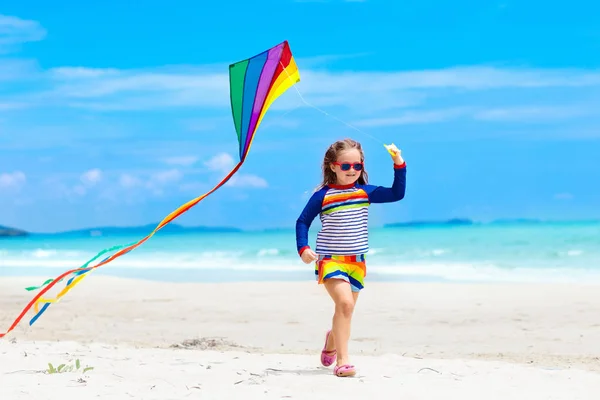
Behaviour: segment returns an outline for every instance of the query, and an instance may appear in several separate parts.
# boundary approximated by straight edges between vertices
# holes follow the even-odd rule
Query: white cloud
[[[228,181],[226,185],[237,187],[246,187],[261,188],[265,188],[269,186],[266,180],[258,176],[250,174],[236,174]]]
[[[558,120],[594,115],[600,116],[600,113],[596,107],[591,107],[587,104],[582,105],[552,106],[518,106],[502,108],[490,108],[473,106],[469,107],[459,107],[443,109],[430,109],[408,110],[400,112],[398,116],[386,118],[375,118],[358,120],[352,124],[361,127],[375,127],[420,124],[428,124],[445,122],[462,118],[471,118],[477,120],[491,122],[543,122],[552,123]]]
[[[36,21],[22,19],[17,17],[0,14],[0,53],[13,51],[17,45],[24,43],[42,40],[46,35],[46,30]]]
[[[69,80],[70,79],[91,79],[105,77],[118,76],[121,72],[117,69],[105,69],[97,68],[75,67],[59,67],[52,69],[48,72],[52,78]]]
[[[135,195],[144,196],[143,192],[138,191],[142,189],[159,196],[164,194],[169,186],[181,181],[184,175],[177,169],[153,171],[147,171],[142,174],[136,174],[128,172],[117,173],[113,172],[104,172],[99,169],[91,169],[80,175],[78,180],[73,180],[72,176],[63,176],[57,175],[49,177],[45,180],[46,190],[49,194],[72,201],[92,193],[92,187],[99,199],[121,201],[123,196]],[[131,201],[131,197],[127,197],[127,201]],[[105,185],[99,185],[102,180]]]
[[[19,171],[8,173],[0,173],[0,189],[20,189],[26,182],[26,176],[23,172]]]
[[[256,175],[236,172],[224,186],[239,187],[243,187],[264,188],[268,187],[268,182],[264,179]],[[226,153],[220,153],[204,163],[209,169],[225,174],[229,173],[231,169],[235,168],[236,163],[233,157]]]
[[[51,192],[56,196],[63,197],[71,201],[77,198],[85,196],[91,188],[95,187],[103,178],[103,172],[97,168],[86,171],[79,175],[78,183],[73,184],[63,177],[57,176],[50,177],[44,182],[52,188]]]
[[[364,126],[382,126],[446,121],[463,115],[485,121],[516,119],[518,111],[496,103],[493,108],[477,103],[476,113],[449,112],[448,108],[456,108],[457,101],[475,92],[512,89],[511,94],[504,97],[507,104],[519,98],[519,90],[541,90],[551,88],[600,88],[600,69],[552,69],[501,67],[481,65],[452,67],[433,70],[401,71],[341,71],[336,73],[315,69],[343,56],[306,57],[306,65],[298,58],[302,81],[295,87],[309,103],[337,114],[336,107],[348,108],[356,118],[366,117],[356,124]],[[36,71],[41,80],[37,92],[13,93],[0,99],[0,109],[10,109],[34,103],[37,107],[58,106],[105,112],[140,110],[163,110],[188,107],[229,110],[229,82],[226,64],[200,67],[182,66],[141,69],[95,68],[77,65],[56,67],[46,71],[41,71],[28,67],[30,72]],[[37,22],[0,16],[0,35],[4,26],[5,36],[14,40],[42,39],[46,33]],[[293,109],[307,106],[293,88],[272,105],[272,111]],[[190,123],[190,129],[198,131],[216,129],[218,122],[214,117]],[[13,79],[24,69],[16,65],[6,67],[0,65],[0,79]],[[432,110],[428,101],[437,101],[443,98],[452,105],[437,105],[438,110]],[[528,107],[532,110],[541,106],[524,104],[523,110]],[[523,118],[533,118],[535,111],[529,111]],[[271,118],[265,121],[265,126],[274,121],[272,113]],[[406,110],[412,107],[425,108],[425,110]],[[397,115],[397,110],[405,110],[402,115]],[[578,116],[574,113],[564,118]],[[314,64],[320,59],[323,64]]]
[[[332,72],[320,68],[332,61],[342,59],[345,55],[307,57],[305,65],[296,54],[302,81],[295,86],[301,96],[293,89],[284,94],[272,105],[269,117],[263,121],[262,127],[298,128],[299,124],[284,113],[277,115],[276,111],[289,111],[312,105],[341,120],[363,127],[381,127],[397,125],[438,123],[459,119],[469,119],[488,122],[564,120],[596,115],[600,117],[599,105],[595,99],[600,98],[600,69],[561,69],[493,66],[487,65],[459,66],[437,69],[405,71],[346,71]],[[94,68],[82,65],[62,66],[43,71],[36,65],[23,61],[23,65],[13,62],[0,64],[0,80],[19,82],[25,71],[37,79],[35,86],[25,85],[4,94],[0,90],[0,110],[6,112],[26,106],[72,108],[101,112],[152,111],[193,108],[195,114],[203,108],[211,111],[211,117],[182,120],[187,130],[199,131],[216,130],[224,124],[231,129],[228,65],[182,66],[138,69]],[[42,29],[37,22],[5,17],[0,23],[11,37],[44,38],[37,29]],[[190,166],[198,160],[191,155],[163,159],[166,163],[175,166]],[[30,36],[14,33],[30,31]],[[227,165],[232,167],[236,163],[231,159]],[[578,106],[587,102],[586,108]]]
[[[127,174],[121,176],[120,181],[121,186],[127,188],[143,188],[150,191],[153,194],[157,196],[161,196],[165,194],[166,188],[175,183],[179,182],[183,179],[184,175],[179,169],[171,169],[169,170],[159,171],[150,174],[148,178],[144,179]]]
[[[229,105],[229,82],[227,74],[209,72],[192,68],[182,71],[178,69],[138,70],[128,70],[61,67],[49,71],[48,76],[53,84],[53,89],[46,96],[65,101],[68,106],[104,111],[117,110],[139,110],[172,107],[203,106],[208,107],[223,107]]]
[[[149,191],[153,194],[159,196],[163,195],[165,192],[165,188],[175,183],[179,182],[183,179],[184,175],[180,170],[176,169],[159,171],[148,174],[144,177],[137,176],[131,173],[121,173],[117,181],[120,187],[128,191],[135,189],[144,189]]]
[[[149,189],[156,189],[160,187],[181,181],[184,175],[179,169],[171,169],[169,170],[158,171],[149,174],[144,178],[135,175],[131,173],[121,173],[118,179],[118,183],[121,187],[129,189],[143,187]]]
[[[183,173],[177,169],[172,169],[170,170],[162,171],[154,173],[151,177],[151,182],[154,182],[162,184],[170,183],[178,181],[182,179]]]
[[[306,71],[302,70],[302,81],[297,85],[301,92],[310,102],[318,106],[344,106],[358,109],[367,106],[372,109],[375,104],[385,108],[412,105],[426,100],[423,90],[444,90],[455,89],[473,91],[506,88],[535,88],[600,86],[600,71],[579,70],[503,69],[476,67],[458,67],[436,70],[392,72],[343,72],[337,73]],[[64,99],[70,106],[102,110],[150,109],[169,107],[199,106],[225,108],[229,107],[229,91],[227,73],[184,72],[114,71],[109,74],[101,73],[95,74],[91,71],[85,74],[78,72],[76,77],[64,77],[55,83],[53,96]],[[300,98],[295,94],[273,104],[273,109],[291,109],[301,104]]]
[[[209,168],[216,171],[225,172],[231,169],[235,166],[235,162],[232,156],[226,153],[221,153],[206,161],[204,164]]]
[[[142,184],[142,181],[138,178],[130,174],[126,173],[123,173],[119,178],[119,185],[125,188],[131,188],[136,187]]]
[[[600,88],[600,69],[573,69],[505,68],[490,66],[458,66],[433,70],[401,71],[341,71],[336,73],[311,69],[315,65],[309,62],[310,67],[299,64],[302,81],[295,86],[308,102],[318,107],[344,107],[363,113],[409,107],[425,103],[428,99],[453,95],[464,95],[475,92],[506,89],[521,90],[539,90],[551,88]],[[65,106],[100,111],[150,110],[189,107],[229,110],[229,81],[226,67],[172,67],[124,70],[112,68],[97,69],[80,66],[63,66],[46,71],[44,84],[51,89],[36,94],[39,105],[60,103]],[[286,110],[307,106],[293,89],[279,98],[272,106],[272,110]],[[197,121],[198,130],[206,129],[205,121]],[[20,69],[12,68],[13,74]],[[214,120],[209,127],[216,125]]]
[[[102,178],[103,175],[101,170],[96,168],[92,169],[85,172],[81,175],[80,179],[85,185],[89,186],[93,186],[99,182]]]

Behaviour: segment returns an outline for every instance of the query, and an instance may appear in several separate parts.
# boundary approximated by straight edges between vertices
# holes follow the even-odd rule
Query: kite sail
[[[229,65],[230,97],[232,113],[239,144],[239,162],[216,186],[206,193],[182,205],[166,217],[145,237],[134,243],[116,246],[103,250],[80,267],[65,272],[54,279],[49,279],[40,286],[25,288],[29,291],[42,289],[28,304],[5,333],[0,333],[0,338],[5,336],[15,328],[33,306],[35,314],[28,324],[31,325],[46,311],[50,304],[58,301],[92,271],[133,250],[149,239],[163,227],[187,211],[227,182],[239,169],[246,159],[256,132],[266,112],[275,100],[300,80],[299,72],[287,40],[278,45],[248,59]],[[53,298],[43,297],[49,290],[67,277],[69,278],[64,288]],[[117,251],[94,266],[89,266],[103,255]]]
[[[254,135],[266,112],[274,100],[300,80],[298,69],[287,42],[284,42],[252,58],[235,63],[229,66],[230,86],[230,97],[233,117],[239,144],[239,152],[240,162],[244,161],[251,146]]]

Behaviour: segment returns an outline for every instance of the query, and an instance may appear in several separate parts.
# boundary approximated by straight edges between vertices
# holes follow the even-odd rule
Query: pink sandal
[[[349,365],[345,364],[347,365],[336,366],[333,371],[336,376],[341,377],[350,377],[355,375],[356,374],[356,370],[354,366],[353,365]]]
[[[328,330],[326,334],[325,342],[324,347],[321,353],[321,362],[323,366],[328,367],[330,366],[334,363],[336,359],[337,351],[335,350],[327,351],[326,349],[328,340],[332,330]]]

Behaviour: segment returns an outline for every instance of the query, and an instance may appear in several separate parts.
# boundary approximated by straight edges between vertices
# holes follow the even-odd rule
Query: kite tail
[[[20,322],[31,308],[35,307],[36,314],[30,321],[29,325],[32,325],[47,309],[51,303],[57,302],[83,279],[91,271],[98,268],[127,253],[138,247],[154,235],[159,230],[182,214],[186,212],[226,183],[239,169],[245,160],[243,158],[214,188],[202,195],[182,205],[163,219],[152,232],[137,242],[126,245],[115,246],[101,251],[81,267],[67,271],[52,280],[48,280],[38,287],[29,287],[25,289],[29,291],[43,288],[26,306],[5,333],[0,333],[0,338],[2,338],[12,331]],[[70,274],[76,275],[70,279],[64,289],[53,299],[41,297]],[[106,258],[96,265],[89,267],[87,266],[102,255],[115,250],[119,250],[116,253]],[[40,310],[39,303],[45,303]]]

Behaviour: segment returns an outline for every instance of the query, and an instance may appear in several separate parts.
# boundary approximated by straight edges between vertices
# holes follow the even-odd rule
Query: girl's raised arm
[[[363,185],[362,187],[369,197],[369,201],[372,203],[384,203],[395,202],[403,199],[405,195],[406,185],[406,164],[404,161],[401,165],[394,164],[394,179],[391,187],[387,187],[371,185]]]

